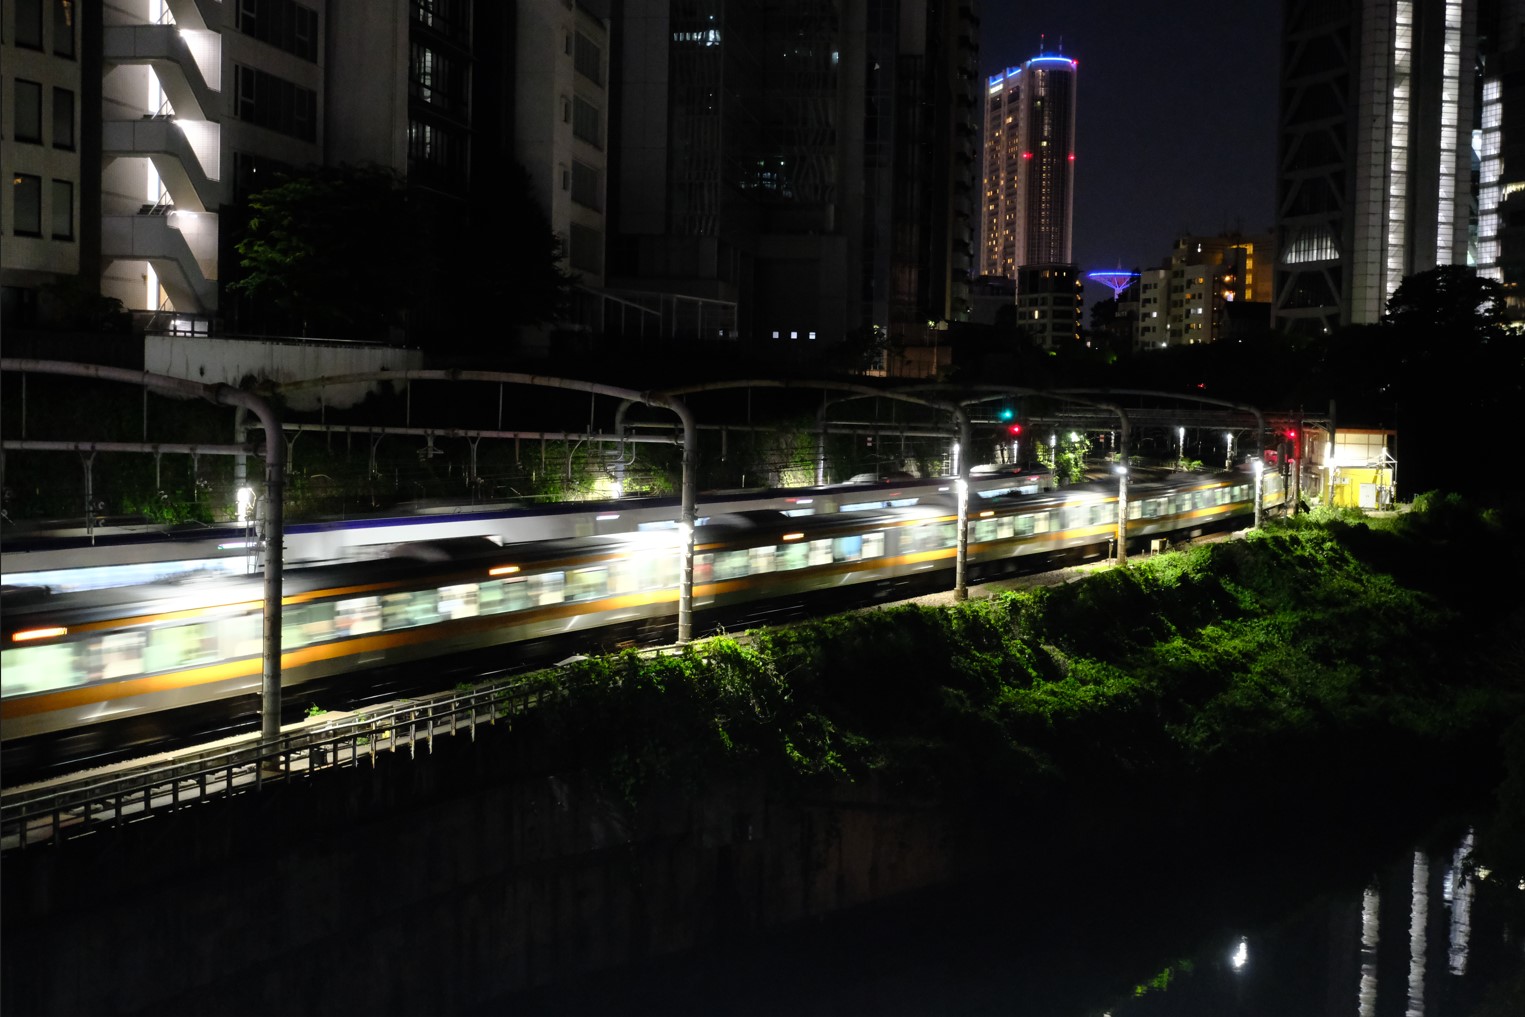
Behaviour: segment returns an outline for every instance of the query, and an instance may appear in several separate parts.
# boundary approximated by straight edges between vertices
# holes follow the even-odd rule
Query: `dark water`
[[[1350,883],[1292,907],[1279,922],[1223,926],[1205,935],[1202,950],[1169,963],[1104,1011],[1116,1017],[1162,1014],[1320,1014],[1374,1017],[1378,1015],[1525,1014],[1525,906],[1525,887],[1507,884],[1476,860],[1477,836],[1469,828],[1453,838],[1395,855],[1359,884]]]
[[[1358,1017],[1525,1014],[1525,890],[1479,867],[1476,850],[1480,835],[1460,825],[1411,848],[1386,847],[1352,859],[1320,854],[1315,837],[1298,848],[1273,847],[1192,857],[1190,845],[1151,858],[1149,850],[1119,846],[1119,863],[1049,860],[1026,863],[1005,888],[991,883],[943,891],[756,941],[718,945],[698,957],[544,992],[513,1003],[512,1010],[553,1013],[881,1014],[1150,1015],[1322,1015]]]

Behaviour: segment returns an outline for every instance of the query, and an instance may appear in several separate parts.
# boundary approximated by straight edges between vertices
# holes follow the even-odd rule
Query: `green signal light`
[[[1000,419],[1003,421],[1009,421],[1013,419],[1014,415],[1014,410],[1010,408],[1003,408],[1000,412]]]

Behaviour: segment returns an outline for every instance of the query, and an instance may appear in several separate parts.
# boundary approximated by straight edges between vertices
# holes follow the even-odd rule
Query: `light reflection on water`
[[[1376,1011],[1377,981],[1377,970],[1376,961],[1379,942],[1379,918],[1381,899],[1379,890],[1374,884],[1366,888],[1363,893],[1361,951],[1361,976],[1358,994],[1358,1014],[1362,1017],[1374,1017]]]
[[[1000,1014],[1010,1017],[1235,1017],[1305,1015],[1380,1017],[1525,1013],[1525,894],[1475,865],[1470,831],[1435,851],[1406,852],[1369,876],[1317,851],[1268,852],[1248,865],[1119,868],[1094,871],[1088,879],[1015,880],[926,895],[914,906],[871,911],[701,959],[642,971],[643,978],[557,988],[515,1008],[545,1014],[849,1015]]]
[[[1479,883],[1489,876],[1473,864],[1474,834],[1469,830],[1443,851],[1420,850],[1376,873],[1366,886],[1324,897],[1273,928],[1231,933],[1196,961],[1182,960],[1134,991],[1133,997],[1105,1009],[1114,1017],[1154,1014],[1243,1014],[1314,1013],[1366,1017],[1402,1013],[1409,1017],[1473,1012],[1488,990],[1487,979],[1520,971],[1525,959],[1519,933],[1497,906],[1484,916],[1483,930],[1476,929]],[[1485,958],[1474,951],[1479,931],[1490,948]],[[1508,900],[1508,888],[1499,886],[1493,903]]]

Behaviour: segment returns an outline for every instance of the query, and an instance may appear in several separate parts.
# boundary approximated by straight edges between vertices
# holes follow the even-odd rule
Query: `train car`
[[[676,497],[528,506],[507,503],[491,506],[436,505],[412,507],[409,512],[348,519],[288,522],[284,535],[284,560],[292,568],[384,557],[397,544],[482,536],[508,544],[676,527],[680,510]],[[24,585],[45,585],[62,592],[159,582],[188,574],[237,576],[258,571],[259,542],[252,527],[230,524],[163,527],[144,524],[99,527],[88,535],[81,526],[7,535],[0,545],[0,582]],[[777,511],[795,517],[857,511],[877,511],[948,498],[954,481],[948,477],[888,483],[849,484],[784,490],[758,490],[705,493],[696,508],[698,519],[749,511]],[[971,494],[982,499],[1038,489],[1038,478],[1002,470],[971,478]]]
[[[295,688],[309,681],[489,647],[587,633],[650,633],[669,625],[676,611],[680,567],[677,530],[664,530],[508,544],[470,537],[403,545],[390,558],[291,571],[285,578],[282,614],[282,684]],[[0,734],[5,742],[257,693],[261,676],[262,585],[257,577],[220,578],[56,595],[34,588],[6,588],[0,635]],[[944,503],[800,517],[766,509],[716,515],[695,530],[694,605],[706,618],[748,618],[749,609],[871,597],[918,579],[948,586],[956,557],[957,517]],[[971,518],[969,561],[976,578],[1043,555],[1103,551],[1116,532],[1116,492],[1071,489],[1037,497],[995,499],[981,504]],[[1224,473],[1141,485],[1129,500],[1130,543],[1244,521],[1254,510],[1252,480]]]

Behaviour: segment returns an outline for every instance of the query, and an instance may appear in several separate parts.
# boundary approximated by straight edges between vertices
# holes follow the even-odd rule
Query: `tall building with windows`
[[[107,4],[56,0],[4,0],[6,113],[21,120],[4,131],[4,169],[13,179],[4,228],[3,279],[8,320],[27,324],[39,315],[38,294],[48,281],[77,280],[82,288],[115,299],[158,327],[206,331],[222,305],[221,283],[233,254],[231,231],[222,223],[222,210],[264,166],[303,166],[323,161],[325,0],[243,0],[215,4],[189,0],[117,0]]]
[[[744,345],[747,353],[768,359],[810,361],[841,341],[888,337],[901,356],[879,368],[888,373],[932,374],[952,358],[941,333],[969,312],[968,278],[973,265],[977,28],[973,0],[908,0],[895,4],[823,4],[815,0],[629,0],[617,7],[613,24],[612,173],[608,284],[640,323],[643,308],[662,319],[663,334]]]
[[[82,31],[80,4],[55,0],[7,0],[0,11],[0,169],[9,183],[0,199],[0,284],[3,288],[3,312],[7,322],[35,319],[40,287],[75,277],[88,267],[98,271],[99,241],[80,221],[96,207],[93,180],[99,174],[99,145],[90,110],[99,110],[99,83],[82,74],[83,47],[93,44],[99,33]]]
[[[1525,321],[1525,219],[1525,0],[1499,0],[1483,4],[1479,12],[1478,41],[1481,85],[1478,129],[1474,135],[1477,149],[1478,181],[1478,217],[1475,249],[1478,272],[1503,284],[1511,318]]]
[[[1015,278],[1015,269],[1025,265],[1071,264],[1074,185],[1076,91],[1078,61],[1060,54],[1041,54],[986,81],[980,274]]]
[[[582,287],[576,319],[588,328],[600,327],[597,302],[588,300],[588,294],[604,285],[604,246],[608,183],[609,29],[607,18],[584,3],[568,4],[560,0],[522,0],[514,6],[513,46],[512,145],[516,158],[527,169],[536,201],[545,210],[553,230],[564,240],[567,268],[578,275]]]
[[[1038,345],[1048,348],[1079,337],[1081,324],[1080,272],[1071,261],[1075,159],[1076,87],[1079,61],[1056,53],[1042,53],[1020,65],[986,79],[980,253],[980,274],[1016,280],[1017,322]]]
[[[1404,276],[1442,265],[1467,263],[1475,252],[1473,131],[1482,129],[1477,118],[1478,15],[1486,0],[1286,0],[1284,18],[1277,212],[1278,250],[1273,311],[1276,327],[1306,333],[1327,332],[1343,324],[1376,322]],[[1482,167],[1483,187],[1493,178],[1485,157]]]
[[[1139,350],[1218,342],[1230,336],[1242,319],[1258,318],[1263,329],[1269,313],[1272,276],[1261,263],[1271,247],[1271,236],[1218,235],[1214,236],[1179,236],[1169,257],[1156,268],[1144,269],[1136,286],[1137,318],[1134,327],[1134,344]]]

